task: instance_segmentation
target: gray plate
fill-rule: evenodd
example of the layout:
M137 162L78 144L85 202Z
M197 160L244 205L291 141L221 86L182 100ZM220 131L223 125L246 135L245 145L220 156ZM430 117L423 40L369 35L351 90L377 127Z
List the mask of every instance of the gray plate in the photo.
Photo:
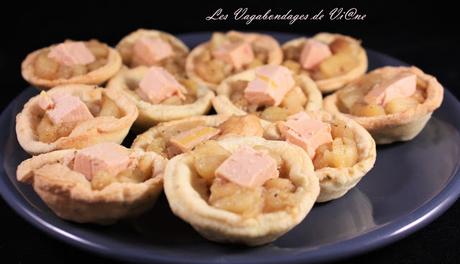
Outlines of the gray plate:
M250 248L212 243L202 238L186 223L177 218L170 212L165 198L161 197L153 209L137 219L121 222L115 225L106 227L76 224L59 219L46 207L30 186L18 183L15 179L15 171L18 164L29 156L18 145L14 129L15 117L29 97L38 94L33 88L28 88L13 101L2 114L0 120L0 165L0 190L3 197L12 208L33 225L59 239L81 248L119 259L144 262L195 263L300 263L332 260L364 252L400 239L429 223L443 212L456 200L460 193L460 175L458 171L460 155L460 104L447 90L441 108L437 110L420 135L410 142L394 144L378 148L378 155L375 167L357 186L342 198L325 204L316 205L304 221L287 234L273 243L262 247ZM368 49L370 68L388 65L406 65L400 61ZM191 47L208 39L210 33L196 33L179 36ZM273 33L281 42L296 37L290 34Z

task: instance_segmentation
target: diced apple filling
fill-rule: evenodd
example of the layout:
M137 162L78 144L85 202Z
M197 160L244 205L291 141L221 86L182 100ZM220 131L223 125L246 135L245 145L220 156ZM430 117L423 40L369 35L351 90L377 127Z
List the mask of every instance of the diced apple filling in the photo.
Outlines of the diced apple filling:
M308 100L307 96L304 92L300 86L296 86L289 91L284 97L280 105L278 106L271 106L267 107L250 104L244 96L244 90L249 82L245 81L235 81L230 84L232 92L230 96L230 101L236 106L246 112L251 113L255 113L263 119L270 121L278 121L285 120L288 116L296 113L305 109L305 105L307 104Z
M40 142L50 143L55 141L62 137L68 136L72 131L78 124L78 122L67 122L60 124L54 124L45 113L38 124L36 128L36 133ZM120 108L116 105L114 101L105 95L103 93L100 100L94 99L81 99L86 104L88 108L94 116L112 116L116 118L119 118L123 116L123 113ZM98 92L96 89L94 92Z
M60 64L53 59L48 57L49 49L45 49L38 54L34 62L34 72L37 76L41 78L50 80L59 79L68 79L76 76L80 76L97 69L103 66L107 63L107 59L109 51L108 46L95 40L91 40L85 43L88 49L89 49L96 59L95 61L89 64L85 65L80 65L68 66Z
M220 178L217 178L210 187L210 191L209 204L215 207L239 214L245 217L251 217L261 213L264 207L264 192L263 187L249 188L242 187L234 183L226 181Z
M259 118L254 115L248 115L244 116L233 116L229 118L224 122L217 127L221 130L221 136L228 135L251 136L257 136L261 137L264 131Z
M265 188L265 197L264 212L272 212L279 211L294 205L296 204L295 189L296 189L294 185L289 179L283 178L278 178L274 179L271 179L266 182L264 186Z
M193 156L193 166L198 176L208 184L209 192L208 202L212 206L242 215L244 217L252 217L262 213L268 213L282 210L295 205L296 201L295 193L296 189L295 185L284 175L284 163L280 155L269 148L262 146L254 146L254 150L265 151L276 160L280 174L280 178L271 179L265 182L263 186L252 188L243 187L219 177L215 177L215 170L232 154L215 141L210 140L199 145L191 152ZM203 186L201 184L198 191L201 194L208 193L202 190ZM205 194L201 196L207 197Z
M358 102L354 104L350 110L350 114L357 116L363 116L368 117L385 115L385 111L383 107L383 106L375 104L369 104L362 102Z
M352 167L358 160L358 150L354 140L347 137L341 137L339 138L335 138L332 143L323 144L317 149L315 157L313 161L314 163L315 169L320 169L326 167L341 168Z
M101 190L111 184L116 182L129 183L140 183L145 181L152 177L154 168L153 164L154 160L150 155L144 155L139 158L136 167L126 169L116 175L112 175L106 172L102 171L95 174L91 180L91 185L93 189L97 190Z
M386 104L384 108L386 113L389 114L393 114L403 112L410 109L414 108L419 104L418 100L412 97L408 97L404 98L398 98L391 101Z
M215 141L209 140L197 146L192 153L194 158L194 167L199 176L203 178L209 182L213 181L215 176L214 173L217 168L232 154L221 146Z
M210 41L205 50L194 58L195 70L199 77L208 82L215 83L217 84L229 76L245 70L268 64L268 56L269 50L263 47L261 47L255 42L251 44L254 55L254 59L249 64L245 65L240 69L236 69L229 64L221 60L213 58L211 52L226 42L236 43L244 40L234 35L230 36L220 33L214 33Z
M332 78L347 73L358 65L359 45L358 43L349 40L345 38L338 37L328 45L332 53L332 55L321 62L311 70L307 70L302 68L299 62L301 52L303 48L303 44L288 47L284 49L284 56L285 60L283 64L285 66L295 73L302 74L307 74L315 80L318 80Z
M353 87L352 89L348 89L338 92L338 107L341 112L349 113L353 115L360 116L370 117L375 116L379 116L387 114L393 114L403 112L410 109L415 108L419 104L423 103L425 99L425 93L423 89L417 88L416 92L409 97L401 98L396 98L382 106L383 105L372 104L368 104L363 101L363 98L369 89L360 86L360 89Z
M289 111L284 108L274 106L266 108L264 111L261 112L260 117L263 119L273 122L286 120L289 115Z
M57 140L62 137L68 136L78 123L74 122L70 122L64 123L57 125L52 123L52 122L47 115L44 115L38 124L36 128L36 132L39 141L47 143L51 143Z
M159 61L156 65L164 68L170 73L177 77L181 76L182 78L185 74L185 63L187 55L187 52L180 47L166 36L160 34L160 39L169 43L173 50L174 55L163 59ZM133 53L133 42L122 42L117 48L123 60L123 62L131 67L136 67L132 61ZM148 66L153 66L151 65L145 65Z
M316 71L312 75L314 79L324 79L331 78L347 73L358 65L358 61L357 57L352 54L346 53L336 53L322 61L318 66Z
M296 86L287 93L284 97L280 105L281 107L286 109L289 115L291 115L303 110L304 110L305 106L307 102L307 97L300 87Z

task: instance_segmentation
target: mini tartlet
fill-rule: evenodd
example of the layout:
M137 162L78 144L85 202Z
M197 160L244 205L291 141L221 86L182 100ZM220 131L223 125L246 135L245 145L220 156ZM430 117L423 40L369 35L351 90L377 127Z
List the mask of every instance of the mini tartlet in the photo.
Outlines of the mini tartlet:
M286 67L280 66L263 66L257 68L245 71L234 75L224 80L216 89L217 95L212 102L214 108L218 114L235 115L256 114L261 118L268 121L275 121L283 119L289 115L305 110L312 111L322 109L322 96L315 83L308 76L292 74ZM249 101L246 97L246 91L250 83L257 78L257 71L269 67L282 72L289 72L293 80L293 86L283 95L278 105L266 105ZM279 83L280 87L286 85L285 83ZM279 88L266 88L269 89L280 89Z
M318 120L326 124L330 127L331 141L320 145L314 151L314 156L310 155L313 161L315 172L319 179L320 185L320 193L316 202L324 202L339 198L343 196L361 180L373 167L376 160L376 145L371 135L361 126L356 122L342 115L334 115L324 111L315 111L313 112L307 112L308 116L314 120ZM287 140L280 131L280 121L273 124L267 127L264 135L267 139L274 140ZM295 140L289 142L296 144ZM311 137L318 137L316 134Z
M238 116L216 115L210 115L208 116L199 116L161 123L154 127L137 136L133 142L131 148L136 149L140 149L144 151L153 151L165 157L170 158L183 152L191 151L197 145L205 141L213 139L221 139L225 137L236 136L255 136L262 137L264 133L264 128L270 124L253 115ZM182 151L169 151L174 139L181 138L180 134L186 134L193 130L195 135L199 135L198 127L209 130L208 135L204 134L196 137L195 141Z
M299 74L305 74L311 77L316 83L320 90L324 93L328 93L337 90L365 73L368 66L368 61L366 52L358 40L345 35L328 33L319 33L310 39L303 37L291 40L282 45L284 56L283 65L289 68ZM320 57L316 57L321 50L321 47L317 48L310 48L313 59L305 63L306 68L301 64L300 59L305 45L308 41L315 43L325 44L326 51L326 55Z
M281 48L278 42L272 37L266 34L250 33L246 33L234 31L230 31L226 33L214 33L210 41L200 44L191 51L186 61L186 70L187 76L196 81L213 89L218 86L221 81L233 74L262 65L277 65L282 62L283 56ZM228 53L235 49L240 51L241 55L230 56ZM232 63L235 59L230 58L240 58L237 64Z
M231 243L241 243L252 246L264 244L273 241L287 232L303 220L312 207L319 192L318 178L314 175L312 162L302 149L285 142L269 141L256 137L232 137L217 141L209 141L194 151L176 156L168 162L165 172L164 181L165 192L170 206L174 214L190 224L204 237L213 241ZM245 151L253 152L255 150L261 155L270 155L277 161L273 161L280 176L268 180L261 186L251 188L238 185L214 175L217 168L227 161L228 157L236 152ZM205 160L211 160L206 163L207 167L203 170L200 165Z
M25 104L23 109L16 117L16 132L19 143L24 150L33 155L60 149L81 148L102 142L112 142L121 143L127 134L138 115L137 107L120 92L81 84L69 84L55 87L48 91L33 97Z
M122 61L118 52L107 45L96 40L84 41L73 41L67 40L63 43L57 44L37 50L29 54L24 60L21 67L23 78L32 85L40 89L46 90L59 85L68 84L78 84L99 85L104 83L118 72L122 65ZM77 49L77 52L83 53L84 59L90 58L82 63L78 63L78 61L72 61L74 56L75 50L69 51L71 49ZM70 49L62 46L63 45L73 45ZM49 56L52 51L54 56ZM62 59L64 63L56 59Z
M189 52L188 48L181 40L170 34L159 30L143 29L139 29L124 37L117 45L116 48L119 52L122 58L124 64L130 68L134 68L138 66L161 66L177 77L185 77L185 62ZM147 56L150 50L155 51L154 55L149 58ZM154 40L153 44L148 42Z
M179 98L178 94L165 99L160 102L153 103L140 96L136 91L140 89L140 84L154 67L157 72L162 72L159 68L154 66L149 68L145 66L140 66L132 69L123 68L115 77L110 80L107 86L107 90L112 90L123 94L126 98L135 103L139 111L139 115L135 123L140 127L148 128L160 122L165 122L173 120L206 114L212 106L211 98L214 98L214 93L205 86L199 84L189 79L178 79L172 80L177 86L181 86L183 97ZM163 72L162 75L167 75L167 72ZM175 78L171 76L167 78Z
M52 210L55 214L64 219L82 223L110 224L122 218L134 217L144 212L153 206L162 189L164 168L167 160L152 152L133 151L118 145L109 147L111 151L121 149L129 154L129 166L115 174L103 171L99 172L89 180L84 173L75 170L76 157L82 150L71 149L59 150L35 156L24 161L17 167L17 177L18 181L31 184L38 195ZM114 143L102 143L91 147L96 147L106 144L116 144Z
M397 141L407 141L412 139L420 133L430 118L433 111L441 105L443 97L443 88L436 78L427 74L415 67L393 67L387 66L370 72L364 76L351 83L341 90L325 98L324 103L325 110L337 114L342 114L353 119L369 131L375 140L377 144L388 144ZM399 76L413 77L411 81L413 92L411 95L395 99L384 104L370 104L363 102L363 98L375 87L390 81Z

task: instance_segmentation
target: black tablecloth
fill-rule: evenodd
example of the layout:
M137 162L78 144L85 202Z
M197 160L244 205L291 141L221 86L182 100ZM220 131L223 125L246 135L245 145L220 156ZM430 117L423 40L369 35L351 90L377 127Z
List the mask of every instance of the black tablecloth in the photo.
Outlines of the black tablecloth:
M79 39L98 38L113 45L125 34L139 27L156 28L174 33L183 32L236 29L245 30L261 30L284 31L311 34L322 31L340 32L361 38L365 46L393 56L421 68L425 71L434 75L458 97L460 88L459 57L460 38L454 24L456 17L454 7L440 1L430 4L421 4L381 1L377 3L344 2L308 3L285 1L272 3L265 1L261 4L237 3L233 0L230 6L224 6L220 3L198 4L190 1L186 7L159 6L153 1L146 4L105 2L99 4L79 2L73 5L71 10L63 1L59 10L59 4L22 4L4 11L1 18L2 36L0 53L1 91L1 109L27 85L20 76L20 63L26 54L35 49L70 38ZM460 203L456 202L447 212L425 228L406 238L393 244L366 254L342 261L348 263L457 263L460 258ZM113 261L77 249L50 237L39 231L22 219L0 199L0 262L5 263L52 263L85 262L97 263ZM330 21L311 23L301 22L291 25L284 23L264 21L246 25L239 21L210 22L203 19L219 7L229 10L248 5L255 12L268 9L281 10L292 9L298 12L336 6L355 7L368 15L365 21Z

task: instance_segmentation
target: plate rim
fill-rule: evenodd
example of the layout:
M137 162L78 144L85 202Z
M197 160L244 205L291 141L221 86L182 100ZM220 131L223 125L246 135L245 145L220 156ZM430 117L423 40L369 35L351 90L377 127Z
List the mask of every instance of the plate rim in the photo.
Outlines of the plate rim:
M251 259L234 261L240 263L278 263L282 261L292 263L298 263L306 261L313 262L338 260L367 252L384 246L401 239L417 231L433 221L448 209L460 197L460 160L450 177L440 192L422 205L408 214L382 226L354 238L320 246L321 250L309 250L303 251L299 249L298 254L273 256L269 259ZM40 217L41 212L28 206L20 193L9 179L3 166L4 158L0 152L0 194L4 201L20 216L29 223L48 235L68 244L93 253L120 260L148 262L146 261L158 261L164 263L176 263L180 262L195 263L203 263L203 260L192 259L176 255L173 259L170 255L151 254L145 255L132 253L132 247L114 251L98 242L87 241L51 223ZM30 89L25 89L12 100L2 112L0 118L0 123L3 123L10 118L14 106L13 102L27 93ZM454 106L455 110L460 112L460 103L448 89L444 87L444 100L449 100ZM209 259L210 263L218 262L225 263L231 260L219 258L221 259ZM398 59L371 49L367 49L377 54L389 57L403 63ZM186 36L208 32L192 32L184 34L178 34L177 36ZM295 36L299 34L283 32L269 32L272 33ZM142 249L141 253L146 250Z

